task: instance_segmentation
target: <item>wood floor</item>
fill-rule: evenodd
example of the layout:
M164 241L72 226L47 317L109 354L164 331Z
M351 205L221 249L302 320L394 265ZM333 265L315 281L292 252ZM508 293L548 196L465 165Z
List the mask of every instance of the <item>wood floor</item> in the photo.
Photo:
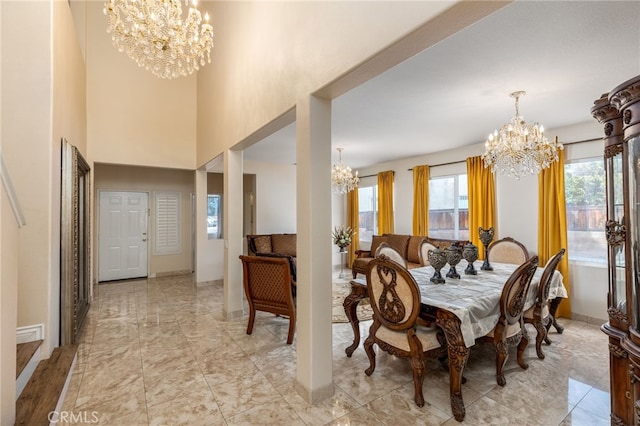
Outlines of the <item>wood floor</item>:
M16 378L18 378L44 340L36 340L36 341L18 344L16 349L17 353L16 366Z
M55 410L72 366L77 350L77 346L55 347L49 359L40 361L36 369L16 403L16 425L49 425L49 413Z

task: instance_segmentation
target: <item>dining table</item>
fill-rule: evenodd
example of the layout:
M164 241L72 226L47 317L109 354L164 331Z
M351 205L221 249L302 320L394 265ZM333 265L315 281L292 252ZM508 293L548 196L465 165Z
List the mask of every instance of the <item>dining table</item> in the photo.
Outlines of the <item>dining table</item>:
M443 331L446 338L449 366L451 408L456 420L463 421L465 414L465 409L461 390L463 373L469 354L469 348L474 345L477 338L484 336L494 328L500 316L499 302L504 284L519 265L503 263L492 262L493 271L478 270L476 275L461 273L459 278L447 278L444 284L437 284L430 281L435 271L430 265L409 270L419 287L421 298L421 315L435 322ZM367 282L365 278L358 278L351 281L351 291L342 304L354 334L354 342L345 349L347 356L351 356L360 343L359 320L357 316L357 306L364 299L368 298ZM561 273L556 270L551 279L548 299L558 301L568 297ZM544 268L538 267L532 279L525 301L524 310L530 309L536 302L538 287Z

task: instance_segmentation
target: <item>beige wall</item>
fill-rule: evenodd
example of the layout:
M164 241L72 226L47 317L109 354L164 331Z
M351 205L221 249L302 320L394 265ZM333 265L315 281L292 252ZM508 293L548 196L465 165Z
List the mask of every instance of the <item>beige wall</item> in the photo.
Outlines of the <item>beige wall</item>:
M90 77L87 81L87 103L88 119L87 134L89 155L95 162L190 169L195 169L196 119L196 75L172 80L159 79L140 67L124 53L120 53L111 43L111 35L106 33L106 18L102 12L104 1L89 1L86 6L87 26L87 46L86 51L87 73Z
M197 164L201 166L295 106L299 97L315 91L343 74L372 55L456 2L347 2L204 2L200 4L210 12L215 34L212 61L198 73L198 124Z
M152 277L158 274L191 271L192 267L191 208L191 195L194 191L194 172L189 170L170 169L100 164L95 164L94 172L95 200L94 206L97 210L98 191L125 191L148 192L150 213L149 222L149 276ZM154 242L154 195L155 191L166 191L181 192L182 208L181 214L182 222L181 234L182 238L182 250L180 255L154 255L152 249ZM99 258L98 247L94 237L94 247L96 247L96 258ZM98 265L96 265L94 276L97 276ZM95 221L99 224L99 216Z

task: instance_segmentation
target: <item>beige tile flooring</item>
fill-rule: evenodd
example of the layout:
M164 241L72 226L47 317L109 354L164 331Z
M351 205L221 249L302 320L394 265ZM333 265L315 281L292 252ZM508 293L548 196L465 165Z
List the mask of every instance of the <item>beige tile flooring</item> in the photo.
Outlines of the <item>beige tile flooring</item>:
M216 283L197 287L189 276L101 284L99 296L92 305L79 347L77 362L62 409L73 424L98 419L100 424L119 425L365 425L609 425L608 347L606 338L596 325L561 319L566 331L561 335L551 332L552 345L543 347L547 359L539 361L531 344L527 351L528 370L519 369L512 350L506 369L507 384L503 389L495 384L495 355L492 347L484 345L473 349L465 373L468 382L462 388L467 411L465 421L459 424L451 415L447 373L439 363L429 360L424 387L426 403L422 409L414 404L411 370L408 362L379 352L376 371L369 377L363 373L369 362L360 346L351 358L345 357L344 348L351 342L352 332L348 324L333 324L333 370L335 396L316 405L307 404L294 390L296 358L294 345L286 345L287 320L260 313L252 335L246 335L246 318L230 321L222 320L222 286ZM366 335L370 321L361 323L362 334Z

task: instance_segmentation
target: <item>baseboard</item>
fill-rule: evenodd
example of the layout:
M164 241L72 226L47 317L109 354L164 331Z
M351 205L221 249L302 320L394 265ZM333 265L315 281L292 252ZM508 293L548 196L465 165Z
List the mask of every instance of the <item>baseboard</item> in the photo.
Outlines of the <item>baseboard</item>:
M607 322L608 320L592 317L585 315L574 313L572 313L572 320L584 322L589 324L600 325L601 325Z
M310 404L315 404L335 395L335 390L334 383L332 382L326 386L312 391L308 389L301 384L297 380L294 386L297 393Z
M44 339L44 324L36 324L36 325L20 327L17 328L16 339L17 344L30 342Z
M178 270L176 271L171 271L154 273L149 275L149 278L153 278L170 277L175 276L188 275L192 273L190 270Z

